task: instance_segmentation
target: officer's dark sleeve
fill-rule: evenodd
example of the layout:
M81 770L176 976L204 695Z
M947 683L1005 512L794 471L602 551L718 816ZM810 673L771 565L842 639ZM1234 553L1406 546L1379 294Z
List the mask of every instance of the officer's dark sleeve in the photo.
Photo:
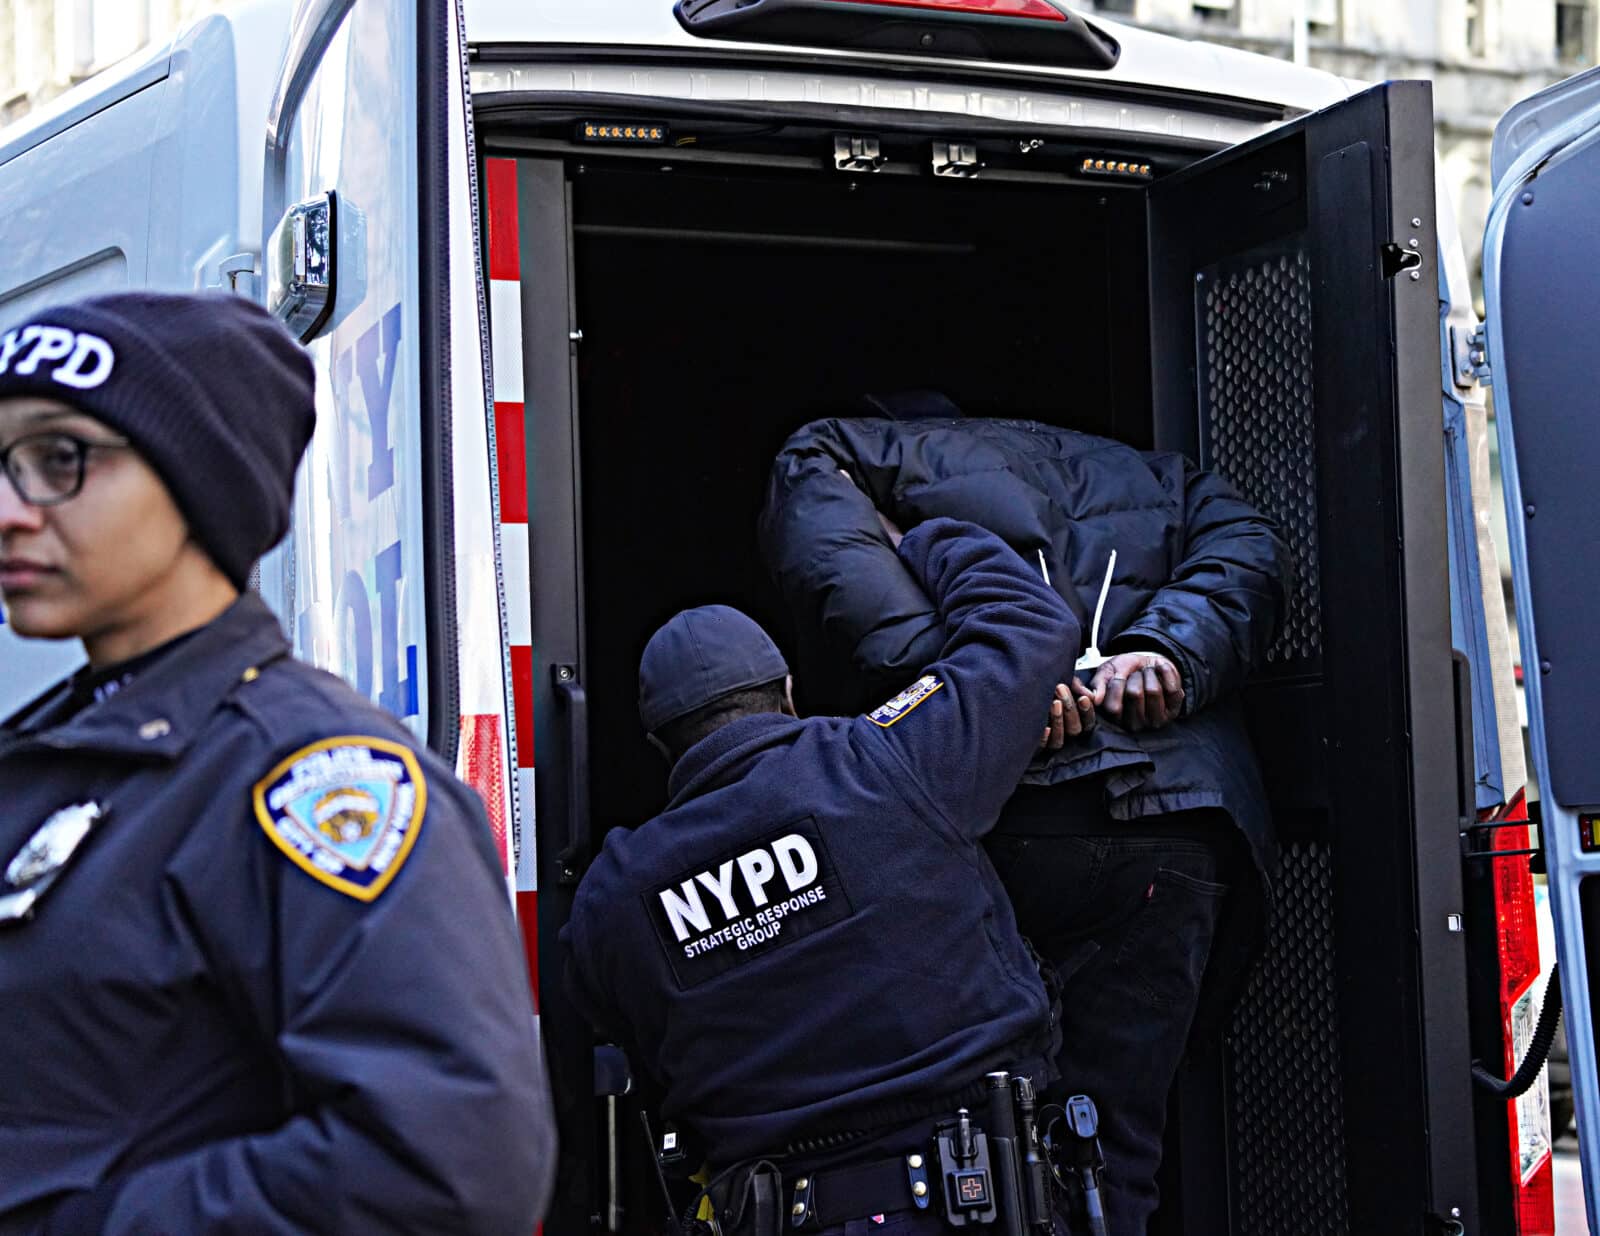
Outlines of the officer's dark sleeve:
M601 1036L620 1043L631 1039L631 1031L625 1015L604 992L597 974L605 967L599 951L603 943L592 929L591 916L604 921L604 907L597 905L596 883L602 878L606 856L602 855L590 868L576 894L571 915L559 934L559 951L562 961L564 989L576 1010Z
M893 480L899 468L899 442L873 421L825 420L807 425L792 436L774 462L758 532L763 555L797 624L816 637L831 661L847 667L870 694L891 689L912 679L940 653L945 631L933 600L900 560L877 518L877 510L893 511Z
M971 524L935 518L907 533L899 548L901 559L938 603L948 637L908 699L854 720L857 743L869 752L884 753L889 774L934 817L959 834L973 839L989 831L1039 743L1054 685L1064 680L1079 651L1080 625L1058 595L1003 540Z
M619 953L626 955L626 948L608 950L605 925L617 908L616 900L607 891L600 891L610 873L608 856L603 853L590 868L576 893L572 913L559 934L565 992L573 1006L600 1038L623 1050L636 1081L655 1077L660 1062L649 1048L650 1040L660 1040L647 1026L636 1026L617 998L608 977L616 974ZM592 1092L585 1090L583 1101L592 1101ZM565 1078L553 1077L558 1089Z
M1107 644L1111 652L1151 647L1166 654L1180 669L1185 690L1184 712L1189 713L1238 688L1252 669L1261 665L1283 619L1288 569L1287 552L1273 521L1245 502L1221 476L1201 469L1183 459L1185 538L1183 557L1168 583L1157 591L1134 623Z
M427 805L418 839L389 887L366 904L308 876L269 844L252 819L243 831L215 828L238 852L214 851L208 870L176 871L166 913L189 920L197 959L241 1010L243 1041L263 1040L279 1058L295 1114L279 1127L213 1141L139 1169L67 1204L47 1229L51 1236L256 1233L459 1233L465 1236L530 1236L548 1198L555 1159L550 1103L527 976L502 876L476 796L442 772L429 775Z

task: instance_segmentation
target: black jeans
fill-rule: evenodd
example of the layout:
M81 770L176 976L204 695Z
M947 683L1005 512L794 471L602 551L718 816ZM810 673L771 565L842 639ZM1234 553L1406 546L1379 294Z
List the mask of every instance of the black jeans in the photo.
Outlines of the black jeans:
M1051 834L1037 828L1009 832L1005 820L985 845L1013 901L1020 927L1061 979L1062 1014L1061 1079L1047 1097L1087 1093L1097 1104L1106 1161L1103 1194L1112 1236L1143 1236L1159 1199L1155 1179L1160 1162L1168 1094L1185 1049L1213 939L1229 890L1226 868L1231 826L1224 813L1207 811L1123 822L1106 819L1106 834Z

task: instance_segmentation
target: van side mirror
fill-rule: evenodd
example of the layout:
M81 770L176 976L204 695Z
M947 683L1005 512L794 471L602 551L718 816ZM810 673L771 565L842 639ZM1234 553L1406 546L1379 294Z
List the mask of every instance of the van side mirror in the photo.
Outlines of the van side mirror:
M284 323L301 343L307 342L317 334L332 313L335 297L337 199L331 191L292 206L277 224L266 246L267 308Z

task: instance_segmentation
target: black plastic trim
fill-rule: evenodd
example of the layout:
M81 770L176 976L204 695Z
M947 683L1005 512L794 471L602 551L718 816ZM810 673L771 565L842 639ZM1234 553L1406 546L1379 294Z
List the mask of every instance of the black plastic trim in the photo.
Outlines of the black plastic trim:
M1121 46L1115 39L1077 14L1054 5L1062 20L922 8L859 0L678 0L672 12L686 31L698 37L805 44L923 56L1051 65L1096 70L1113 69L1120 58Z
M568 760L566 832L556 858L559 883L564 886L576 886L590 861L590 759L587 692L579 680L577 666L563 664L552 668L552 680L556 695L562 701L566 724Z
M428 745L453 765L459 738L459 666L456 645L456 608L453 539L452 393L450 364L449 246L449 91L452 86L448 24L453 7L428 0L417 0L419 286L419 394L422 430L423 580L426 633Z
M543 599L533 609L533 730L540 774L535 782L536 816L541 821L570 820L576 787L570 785L572 718L562 707L551 670L558 665L572 666L578 682L585 682L582 499L578 450L576 345L570 336L575 324L570 192L561 160L522 158L517 160L518 235L523 276L520 286L525 407L541 413L526 417L525 451L531 536L529 576L532 595ZM537 830L537 863L541 1036L549 1066L561 1140L556 1190L543 1224L551 1236L583 1236L591 1231L596 1195L596 1109L593 1099L593 1032L561 982L552 978L563 973L559 939L572 911L575 889L563 879L558 826Z
M287 207L284 197L284 173L288 148L288 129L324 53L356 0L309 0L301 8L289 36L289 45L284 60L285 68L278 79L269 109L266 128L266 171L264 179L264 210L262 224L264 233L273 228Z

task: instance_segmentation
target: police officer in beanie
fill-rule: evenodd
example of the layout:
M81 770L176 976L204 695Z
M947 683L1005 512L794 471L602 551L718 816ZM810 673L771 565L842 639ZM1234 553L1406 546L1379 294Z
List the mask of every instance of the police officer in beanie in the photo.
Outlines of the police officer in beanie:
M880 1215L878 1231L942 1231L944 1182L930 1162L934 1123L983 1106L986 1073L1003 1069L1044 1082L1057 1034L1054 1008L979 839L992 825L1036 746L1044 709L1026 706L1040 683L1065 675L1078 648L1079 626L1059 597L1002 541L970 524L932 519L905 534L897 553L937 605L946 631L941 651L913 685L864 716L795 718L785 662L765 632L740 612L716 605L679 613L651 638L640 665L640 715L646 729L672 760L667 809L635 830L614 830L580 885L563 938L572 997L600 1032L621 1042L663 1093L662 1116L689 1127L704 1144L715 1182L711 1189L724 1233L765 1232L776 1196L784 1231L821 1232Z
M0 596L19 635L82 641L89 665L0 725L0 1234L474 1232L526 1236L541 1212L554 1164L548 1102L525 969L481 804L397 723L337 680L292 659L275 617L245 586L252 564L286 532L296 465L314 427L313 366L268 313L235 297L122 293L41 312L0 338Z

